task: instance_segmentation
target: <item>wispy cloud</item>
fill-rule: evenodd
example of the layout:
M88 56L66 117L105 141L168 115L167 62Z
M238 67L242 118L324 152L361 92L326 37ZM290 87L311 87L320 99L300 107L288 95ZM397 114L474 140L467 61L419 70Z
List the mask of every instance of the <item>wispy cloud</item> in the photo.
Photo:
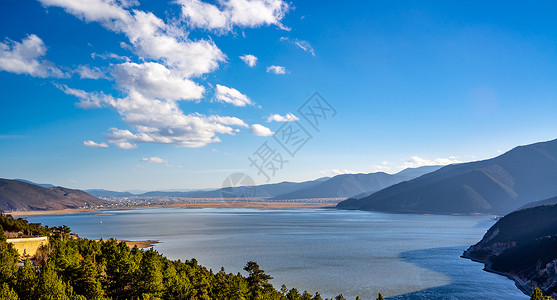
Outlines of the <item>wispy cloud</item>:
M102 142L101 143L97 143L91 140L86 140L88 141L84 141L83 144L84 146L92 148L109 148L109 147L106 143Z
M167 161L159 157L153 156L154 157L142 158L141 161L151 163L156 163L158 164L167 163Z
M311 44L308 41L296 39L291 39L287 37L281 37L280 40L281 41L287 42L292 44L296 46L306 52L312 55L312 56L316 56L315 51Z
M450 156L447 158L438 158L431 160L422 158L418 156L412 156L409 160L405 161L402 167L407 168L414 168L424 166L443 165L447 165L457 163L461 163L456 156Z

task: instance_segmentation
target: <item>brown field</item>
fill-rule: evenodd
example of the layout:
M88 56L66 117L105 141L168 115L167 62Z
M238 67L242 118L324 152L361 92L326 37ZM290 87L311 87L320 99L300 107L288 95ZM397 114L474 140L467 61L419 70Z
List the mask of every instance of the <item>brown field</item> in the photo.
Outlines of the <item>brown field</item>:
M282 201L228 201L224 199L220 199L216 200L205 200L185 201L177 203L163 205L135 206L117 207L97 209L71 209L40 211L19 211L7 212L14 216L37 215L71 214L83 212L99 212L107 210L134 209L150 207L161 207L200 208L245 208L268 209L274 209L319 208L328 208L333 207L340 201L314 201L310 200Z

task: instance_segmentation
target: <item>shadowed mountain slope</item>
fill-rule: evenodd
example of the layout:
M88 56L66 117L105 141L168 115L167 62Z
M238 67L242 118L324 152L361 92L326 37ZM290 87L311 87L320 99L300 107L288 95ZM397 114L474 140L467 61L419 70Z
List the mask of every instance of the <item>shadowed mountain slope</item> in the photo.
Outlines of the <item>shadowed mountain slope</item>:
M461 214L484 213L496 213L503 214L514 210L529 202L533 199L544 199L557 195L557 139L525 146L519 146L497 157L487 160L446 166L436 171L406 182L397 184L358 200L349 199L338 204L337 208L412 213L457 213Z
M25 211L32 210L52 210L83 207L90 206L97 206L110 204L112 202L99 199L80 190L69 189L62 187L55 187L45 188L32 184L20 181L4 179L0 179L0 209L8 211L15 210Z

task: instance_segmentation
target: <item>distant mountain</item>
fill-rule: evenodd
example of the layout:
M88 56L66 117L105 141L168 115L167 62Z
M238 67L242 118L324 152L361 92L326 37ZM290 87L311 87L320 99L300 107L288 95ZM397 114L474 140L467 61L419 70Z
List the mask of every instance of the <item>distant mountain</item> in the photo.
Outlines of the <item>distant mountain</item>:
M98 197L108 198L119 197L128 197L135 196L135 195L129 192L122 192L112 191L101 189L86 189L88 190L84 190L84 191L93 196Z
M305 188L316 185L328 179L328 177L324 178L320 178L312 181L300 182L299 183L293 182L284 182L273 184L266 184L253 187L247 187L254 192L254 197L273 197L279 194ZM148 197L172 197L195 198L219 198L223 197L223 194L241 194L241 190L245 187L235 187L233 188L219 189L207 191L205 190L186 192L180 192L158 191L148 192L137 196Z
M53 210L71 208L77 208L87 206L97 206L110 204L111 202L97 198L79 190L75 190L62 187L53 187L45 188L32 184L20 181L4 179L0 179L0 210L4 210L8 211L15 210L23 211L38 210Z
M530 202L523 206L518 209L518 210L528 208L545 205L552 205L557 204L557 196L548 199Z
M27 183L39 186L46 188L54 187L54 185L50 184L41 184L33 182L28 180L22 179L13 179L13 180Z
M538 286L546 294L557 295L557 210L557 205L541 206L516 211L505 216L489 229L481 241L467 250L463 256L486 263L486 269L490 271L502 272L519 282L523 282L531 291Z
M394 185L359 200L349 199L338 204L336 208L412 213L458 213L462 214L483 213L495 213L502 214L510 212L534 199L544 199L557 195L557 140L553 140L515 148L500 156L486 160L468 163L450 165L412 180Z
M382 172L363 174L344 174L335 176L317 185L281 194L273 198L273 200L303 199L316 198L333 198L364 197L374 192L400 182L412 179L439 169L442 166L423 166L425 167L412 168L406 169L393 175Z

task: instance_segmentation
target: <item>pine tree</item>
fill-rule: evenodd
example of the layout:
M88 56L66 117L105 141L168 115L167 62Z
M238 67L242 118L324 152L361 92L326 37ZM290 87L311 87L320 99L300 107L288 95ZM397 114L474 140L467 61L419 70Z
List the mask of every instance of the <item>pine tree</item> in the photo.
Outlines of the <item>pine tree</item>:
M273 286L267 282L273 278L271 276L264 273L264 270L261 270L256 262L251 261L246 264L244 270L248 272L249 275L247 279L249 288L250 289L251 299L259 299L262 292L265 288L266 289Z
M7 300L18 300L19 298L17 294L8 284L9 283L3 282L0 288L0 299Z

